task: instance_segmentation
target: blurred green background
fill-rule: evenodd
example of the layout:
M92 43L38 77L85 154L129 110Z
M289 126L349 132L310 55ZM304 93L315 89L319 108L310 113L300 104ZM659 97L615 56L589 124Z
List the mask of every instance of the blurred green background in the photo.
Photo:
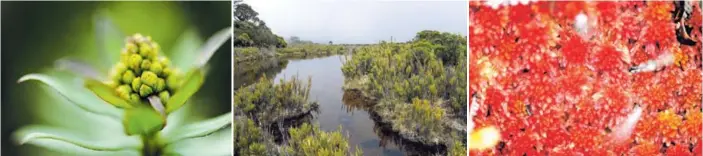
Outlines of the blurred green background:
M97 50L95 28L96 15L106 15L126 35L137 33L149 35L160 44L164 52L169 52L180 35L189 28L194 28L204 41L217 31L230 26L231 20L231 2L221 2L2 2L2 61L2 108L1 113L2 121L2 155L54 155L44 149L30 145L18 146L11 138L11 133L22 126L33 124L46 124L46 115L40 114L35 110L56 110L55 113L61 113L58 108L53 108L49 105L39 103L47 101L37 97L48 96L42 90L43 84L34 82L18 84L17 79L26 74L40 72L44 69L52 67L57 59L69 56L86 60L92 63L90 58L102 57ZM215 116L230 111L231 62L230 41L228 41L215 53L209 63L209 70L205 83L193 100L197 105L191 107L201 115L192 117L194 121Z

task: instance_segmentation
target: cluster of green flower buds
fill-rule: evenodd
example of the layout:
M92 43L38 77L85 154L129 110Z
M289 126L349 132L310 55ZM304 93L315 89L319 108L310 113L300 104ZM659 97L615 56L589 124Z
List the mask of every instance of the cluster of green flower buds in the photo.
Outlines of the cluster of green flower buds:
M149 36L145 37L140 34L136 34L127 38L125 47L121 51L120 61L114 66L111 75L111 87L114 87L118 96L133 103L137 103L151 96L158 96L165 105L170 97L179 86L179 75L178 71L171 67L168 59L159 55L160 48L156 42L153 42Z

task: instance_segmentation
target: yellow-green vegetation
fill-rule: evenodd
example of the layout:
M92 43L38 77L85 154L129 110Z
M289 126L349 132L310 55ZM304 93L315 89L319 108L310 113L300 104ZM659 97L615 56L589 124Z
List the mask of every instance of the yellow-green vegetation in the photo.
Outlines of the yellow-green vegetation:
M282 57L291 57L312 56L325 56L330 55L343 54L347 51L345 47L340 45L317 44L294 44L296 45L291 45L285 48L280 49L276 50L277 56Z
M426 35L439 33L432 31L424 31L419 33L411 43L383 43L373 46L368 46L360 48L355 52L351 59L346 62L342 68L345 77L350 81L357 81L362 78L369 79L359 86L376 98L393 98L401 100L410 104L414 98L426 99L432 101L443 100L451 106L449 111L459 118L464 118L466 114L466 95L465 91L466 83L466 41L462 36L448 33L440 33L440 35Z
M299 156L307 156L311 155L320 156L335 156L358 155L363 155L362 151L356 147L354 152L350 151L350 146L347 139L342 134L341 130L330 132L326 132L319 129L319 125L312 126L306 123L298 128L291 128L289 131L290 137L289 146L285 148L286 155Z
M265 139L261 129L255 124L253 120L249 119L241 119L239 120L235 120L233 127L234 155L250 156L257 155L261 156L265 155L269 155L273 154L267 149L267 143L273 142L272 141Z
M293 76L290 80L282 80L276 85L264 75L258 82L250 86L240 88L235 92L234 101L234 107L238 116L234 118L245 118L243 119L235 120L234 129L234 149L235 155L315 155L326 156L349 155L353 154L357 155L361 155L361 151L357 148L355 152L350 151L348 140L342 135L341 131L327 132L321 131L318 126L312 126L307 123L303 123L299 128L289 128L290 139L283 145L277 145L273 143L273 139L280 131L276 125L275 128L270 126L275 124L280 125L287 119L295 118L309 113L318 107L317 103L312 102L308 102L311 80L306 83Z
M451 148L448 151L448 156L466 156L467 154L466 148L465 144L461 141L455 141Z
M359 48L343 66L342 70L346 78L345 90L358 90L378 102L371 110L378 114L383 122L391 123L393 129L410 140L427 144L442 144L448 147L456 140L464 140L466 134L462 131L465 127L467 109L466 104L466 40L463 36L449 33L442 33L435 31L420 31L413 40L407 43L383 43Z
M252 60L257 60L261 59L265 57L265 55L261 54L259 48L255 47L242 47L238 48L234 48L234 62L240 62Z
M307 43L305 44L296 44L288 46L284 48L278 48L270 47L266 48L258 47L238 47L234 48L235 62L244 62L248 61L265 59L274 57L276 58L283 59L292 58L309 57L326 56L344 54L350 50L346 46L338 45L319 44L311 43Z
M307 84L295 77L292 77L289 81L281 80L279 84L273 84L273 82L264 76L256 83L250 86L239 88L234 95L233 102L237 114L244 115L253 119L258 123L262 125L266 125L282 121L285 119L302 115L307 113L317 108L318 104L317 103L308 101L311 83L309 78Z

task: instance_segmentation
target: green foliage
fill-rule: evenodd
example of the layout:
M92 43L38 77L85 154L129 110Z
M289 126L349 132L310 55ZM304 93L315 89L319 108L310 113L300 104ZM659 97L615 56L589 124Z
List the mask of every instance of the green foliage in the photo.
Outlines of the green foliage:
M258 21L258 13L252 9L250 5L242 3L238 3L240 4L235 5L234 10L234 16L235 20L242 21Z
M243 120L236 120L233 126L233 137L234 145L233 149L234 151L234 155L240 155L244 156L257 155L261 156L266 155L270 155L266 149L266 144L263 143L267 142L263 136L262 129L255 124L253 120L249 119Z
M398 99L405 103L412 103L414 98L425 99L432 101L438 100L445 101L457 118L465 118L466 110L466 64L465 53L466 45L465 40L458 35L433 31L421 31L414 41L407 43L381 43L376 45L361 47L354 54L351 59L346 62L342 68L345 77L353 79L367 78L368 82L364 84L363 88L376 98L389 98Z
M252 46L254 45L254 41L251 38L247 33L241 33L233 40L235 41L234 43L235 45L246 46Z
M278 56L283 57L307 56L323 56L330 55L343 54L346 50L345 46L338 45L316 44L293 44L285 48L279 49L276 52Z
M284 48L288 46L288 45L284 38L279 36L275 36L277 37L277 42L278 40L276 47L279 48Z
M451 148L456 139L466 135L462 127L466 120L466 74L467 70L466 61L466 40L458 35L433 31L421 31L413 41L406 43L396 43L382 42L376 45L366 46L356 49L350 59L346 61L342 68L343 73L347 79L345 89L357 89L379 102L372 108L384 122L389 122L393 130L404 136L425 144L442 144ZM453 154L462 152L455 149L447 149Z
M273 143L273 135L268 126L275 123L280 123L285 119L309 112L318 107L316 103L308 102L311 82L309 78L307 84L293 76L290 80L282 80L276 85L264 75L260 80L251 86L239 88L235 93L233 102L234 108L241 117L246 118L246 121L241 120L235 121L234 128L234 147L235 155L309 155L334 156L351 155L347 138L342 135L341 131L327 132L321 131L318 126L312 127L307 122L298 128L293 128L289 129L290 138L287 143L289 146L283 145L281 150L270 150L276 147ZM353 154L358 155L362 155L361 151L357 148Z
M447 156L466 156L467 154L466 148L467 150L467 148L463 142L459 140L455 140L453 145L449 148Z
M453 34L445 32L442 33L437 31L427 30L423 30L425 31L418 32L414 40L417 41L421 40L428 41L435 45L439 45L441 46L435 49L435 55L442 59L445 64L458 65L459 60L465 60L466 56L466 47L467 41L465 37L460 35Z
M260 49L256 47L245 47L241 48L235 48L233 49L234 53L234 62L239 62L253 60L262 59L267 56L265 56L262 54Z
M412 103L412 109L411 113L409 120L414 121L421 124L413 127L420 127L416 129L422 133L426 133L438 130L440 127L441 120L444 114L444 110L437 106L430 105L430 102L427 100L422 100L415 98Z
M307 85L295 77L292 77L289 81L281 80L279 84L274 84L264 76L256 83L248 87L239 88L235 93L233 100L234 109L239 111L238 113L256 120L256 123L262 124L271 124L292 116L306 113L318 107L317 103L312 102L308 102L311 82L309 77Z
M361 151L356 147L356 152L352 152L348 143L348 141L342 134L341 130L331 132L327 132L320 130L318 125L312 126L306 123L298 128L291 128L289 131L290 136L289 147L285 147L286 155L301 156L315 155L318 156L334 156L357 155L362 155Z
M269 47L273 46L278 47L284 47L288 45L282 40L282 37L273 34L269 27L267 27L266 23L258 18L258 13L251 8L248 4L242 3L237 3L234 7L234 19L233 24L234 28L233 32L235 37L233 42L235 47L245 47L250 46L265 47Z

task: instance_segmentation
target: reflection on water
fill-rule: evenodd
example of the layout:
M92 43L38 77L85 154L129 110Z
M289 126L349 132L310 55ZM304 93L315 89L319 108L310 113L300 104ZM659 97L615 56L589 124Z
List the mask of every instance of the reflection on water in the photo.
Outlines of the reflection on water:
M358 92L351 91L343 92L344 77L341 70L342 62L342 56L330 56L328 57L308 57L304 59L297 59L280 60L274 59L243 62L235 64L234 79L235 89L252 83L262 76L274 77L274 83L279 83L281 79L289 79L293 76L304 78L310 77L312 81L310 92L310 101L317 101L320 105L317 113L301 117L297 119L286 121L280 125L269 125L274 132L270 133L276 135L276 141L280 143L286 137L280 134L287 134L287 127L298 126L304 122L318 123L321 129L327 131L337 130L341 124L343 133L349 137L349 142L352 147L357 146L362 149L365 155L430 155L445 147L428 148L406 141L390 129L389 125L380 123L377 115L369 113L368 109L374 103L361 97Z
M382 123L380 117L376 114L372 112L369 112L369 116L374 122L373 130L380 139L369 140L361 143L361 147L379 147L384 148L390 145L391 146L399 145L406 155L431 155L443 152L447 148L442 146L428 147L421 144L406 140L397 133L392 130L389 124ZM373 101L363 97L360 91L352 90L350 91L345 91L343 97L344 107L347 112L352 112L356 110L363 110L368 111L373 104ZM402 155L404 154L396 150L397 151L384 151L383 155Z
M253 83L263 76L272 77L276 74L280 72L285 68L289 61L285 60L281 60L274 58L270 58L268 59L254 60L234 63L233 70L233 79L234 91L241 87L252 84Z

